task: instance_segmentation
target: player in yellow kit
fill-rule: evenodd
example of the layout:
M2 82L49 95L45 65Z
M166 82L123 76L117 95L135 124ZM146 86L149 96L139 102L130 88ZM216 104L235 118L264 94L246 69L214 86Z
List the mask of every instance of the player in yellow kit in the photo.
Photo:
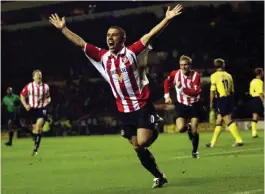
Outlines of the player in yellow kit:
M258 136L256 130L257 132L256 124L257 126L258 119L260 115L264 112L264 92L263 75L264 73L262 68L256 68L255 70L256 78L253 79L250 83L249 94L250 94L252 98L250 104L250 109L252 113L252 124L251 122L252 136L253 138L257 138Z
M212 139L210 143L206 144L206 147L214 147L215 144L220 133L222 129L222 121L224 121L232 135L235 139L235 143L233 146L235 147L244 145L243 144L243 142L241 137L240 137L238 129L236 124L232 119L231 114L233 110L234 102L233 96L234 90L234 85L232 76L224 70L225 65L225 61L219 58L214 60L214 65L216 69L217 69L215 73L212 74L210 80L211 80L210 99L210 108L213 109L213 102L215 97L216 103L217 114L216 125Z

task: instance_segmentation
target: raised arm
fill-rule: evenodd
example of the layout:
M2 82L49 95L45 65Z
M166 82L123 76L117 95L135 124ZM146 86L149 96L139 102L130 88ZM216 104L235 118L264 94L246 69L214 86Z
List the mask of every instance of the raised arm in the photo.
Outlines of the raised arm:
M80 37L76 34L69 30L66 26L66 24L65 17L60 18L56 13L54 14L52 14L49 18L49 22L53 24L57 29L61 30L61 31L67 39L74 43L77 46L83 49L84 47L85 49L86 42Z
M163 30L170 22L174 17L180 15L183 7L181 7L183 6L178 4L176 7L171 10L169 5L165 15L165 18L158 24L148 33L144 35L141 39L141 40L144 45L148 45L149 42L161 32L163 31Z

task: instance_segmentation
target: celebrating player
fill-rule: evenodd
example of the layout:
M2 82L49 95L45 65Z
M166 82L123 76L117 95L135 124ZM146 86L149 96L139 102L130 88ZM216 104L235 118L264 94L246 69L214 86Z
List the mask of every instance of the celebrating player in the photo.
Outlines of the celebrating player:
M256 68L255 70L256 78L253 79L250 83L249 93L251 96L252 97L250 105L250 109L252 113L252 121L251 125L252 129L252 136L253 138L257 138L258 136L256 130L257 132L256 124L257 126L258 119L260 115L264 112L264 94L263 75L263 69L261 68Z
M155 178L153 188L162 187L167 181L163 173L161 173L157 166L154 158L150 151L147 148L154 142L158 135L157 131L155 129L155 108L149 100L149 92L148 81L143 67L141 67L136 57L145 50L150 41L164 29L174 17L181 14L182 6L178 5L172 9L168 8L166 12L165 18L148 33L135 43L127 47L125 46L126 34L122 28L115 26L110 27L107 33L106 38L108 50L98 48L89 43L85 42L82 38L70 31L66 26L65 18L61 18L56 14L51 15L50 22L63 33L63 35L76 45L84 50L87 57L90 61L106 80L109 84L116 99L120 119L123 124L122 135L129 140L136 152L142 164Z
M177 127L181 133L188 131L189 136L193 146L192 155L193 158L199 158L198 151L199 139L199 135L197 130L200 116L200 107L199 103L201 88L200 79L200 75L195 71L191 69L192 60L189 56L181 56L179 61L180 69L172 71L168 77L164 81L164 91L165 103L169 104L172 103L169 93L170 88L174 86L176 90L177 96L177 101L175 105L176 113L176 120L175 122ZM189 123L190 118L190 125Z
M14 133L14 122L16 121L17 117L17 110L19 103L20 105L20 100L19 96L13 93L13 89L10 87L8 87L7 90L7 94L8 95L4 96L2 103L3 106L6 107L7 114L8 128L9 137L9 141L4 144L7 146L12 146L12 142Z
M214 106L213 102L215 97L216 99L216 106L218 114L217 113L216 125L212 139L210 143L206 144L206 147L214 147L215 144L220 133L222 129L222 121L224 120L225 124L228 126L229 130L234 138L235 138L235 144L232 146L236 147L239 146L243 146L243 142L238 130L236 123L233 121L231 116L233 109L234 104L233 102L234 84L232 76L224 70L225 66L225 61L219 58L214 60L214 65L216 69L217 69L215 73L212 74L210 80L211 80L210 97L210 109L212 109L213 111Z
M39 70L34 70L32 74L33 80L33 82L28 83L23 89L20 94L20 98L22 103L24 107L29 113L32 124L34 136L34 149L32 155L32 156L36 156L38 153L38 149L41 141L42 129L43 126L46 119L47 113L46 107L51 101L51 99L48 85L42 82L42 72ZM28 98L28 102L27 104L26 98Z

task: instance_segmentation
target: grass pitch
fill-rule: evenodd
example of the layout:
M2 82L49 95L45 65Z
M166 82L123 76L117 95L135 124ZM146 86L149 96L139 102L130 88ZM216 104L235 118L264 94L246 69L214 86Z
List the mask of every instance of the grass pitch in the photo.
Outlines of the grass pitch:
M233 139L229 132L222 133L215 148L205 148L205 144L209 142L212 135L212 133L205 132L200 134L200 159L195 159L191 158L191 145L186 134L161 134L157 140L150 149L154 155L160 168L167 176L169 183L160 189L151 189L153 177L142 167L130 145L124 138L117 136L99 136L77 137L49 138L43 138L41 144L39 151L39 155L35 157L31 156L33 145L32 139L22 139L14 140L13 147L5 147L2 140L2 194L150 194L214 194L225 193L229 194L252 193L264 193L264 132L259 131L260 138L256 139L251 139L251 132L241 131L246 146L236 148L232 148Z

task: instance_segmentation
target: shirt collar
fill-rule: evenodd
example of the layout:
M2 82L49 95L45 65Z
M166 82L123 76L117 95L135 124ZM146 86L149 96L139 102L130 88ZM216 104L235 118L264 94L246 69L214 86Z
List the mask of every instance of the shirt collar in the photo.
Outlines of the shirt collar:
M126 48L124 45L123 47L117 54L117 56L124 56L126 52ZM110 52L109 51L109 56L107 57L113 58L117 58Z

